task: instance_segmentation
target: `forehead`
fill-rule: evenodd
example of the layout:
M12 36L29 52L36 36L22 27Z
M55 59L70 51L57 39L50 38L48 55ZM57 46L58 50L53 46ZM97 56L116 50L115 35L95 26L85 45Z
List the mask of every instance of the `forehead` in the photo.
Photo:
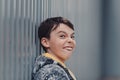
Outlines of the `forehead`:
M60 32L73 33L74 33L74 30L72 29L68 26L64 24L60 24L56 29L51 32L56 32L56 33Z

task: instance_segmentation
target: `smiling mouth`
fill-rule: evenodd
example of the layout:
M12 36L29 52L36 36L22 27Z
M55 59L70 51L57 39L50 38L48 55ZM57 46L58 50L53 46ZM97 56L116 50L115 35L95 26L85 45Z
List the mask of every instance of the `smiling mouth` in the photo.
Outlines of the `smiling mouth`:
M72 51L73 49L73 47L65 47L63 48L69 51Z

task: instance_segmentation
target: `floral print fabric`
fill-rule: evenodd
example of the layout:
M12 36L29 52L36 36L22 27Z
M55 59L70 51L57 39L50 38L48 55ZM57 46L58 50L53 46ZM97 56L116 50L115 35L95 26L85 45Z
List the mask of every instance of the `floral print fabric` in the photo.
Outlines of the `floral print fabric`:
M55 61L51 59L44 56L39 56L36 60L34 65L33 68L32 76L32 80L74 80L71 76L67 68L63 67L62 65Z

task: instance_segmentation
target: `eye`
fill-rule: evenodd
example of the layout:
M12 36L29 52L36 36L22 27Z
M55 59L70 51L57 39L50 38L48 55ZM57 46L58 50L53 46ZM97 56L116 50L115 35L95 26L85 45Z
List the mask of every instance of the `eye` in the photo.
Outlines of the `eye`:
M73 36L71 36L72 39L76 39L75 38L74 34Z
M63 38L61 39L65 38L65 35L60 35L60 38Z

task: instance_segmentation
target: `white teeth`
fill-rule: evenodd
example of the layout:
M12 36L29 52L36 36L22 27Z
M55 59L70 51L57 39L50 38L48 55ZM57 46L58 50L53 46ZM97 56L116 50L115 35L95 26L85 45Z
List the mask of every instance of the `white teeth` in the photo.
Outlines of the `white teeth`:
M67 50L71 51L73 49L70 47L65 49L67 49Z
M68 51L72 51L73 49L74 48L70 46L67 46L63 48Z

